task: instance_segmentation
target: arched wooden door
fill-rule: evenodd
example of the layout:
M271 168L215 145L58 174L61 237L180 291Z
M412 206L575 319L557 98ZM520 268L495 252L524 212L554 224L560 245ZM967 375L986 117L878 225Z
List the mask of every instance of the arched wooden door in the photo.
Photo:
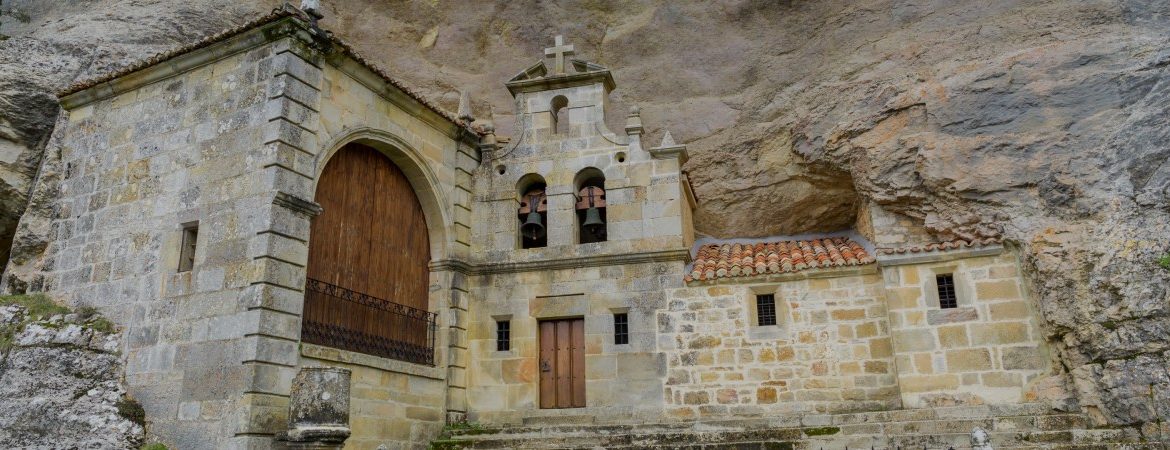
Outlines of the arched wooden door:
M430 249L427 228L421 205L404 173L388 158L374 148L350 143L333 156L322 172L315 198L324 211L313 219L310 237L303 335L304 341L403 360L431 363L435 315L427 313Z

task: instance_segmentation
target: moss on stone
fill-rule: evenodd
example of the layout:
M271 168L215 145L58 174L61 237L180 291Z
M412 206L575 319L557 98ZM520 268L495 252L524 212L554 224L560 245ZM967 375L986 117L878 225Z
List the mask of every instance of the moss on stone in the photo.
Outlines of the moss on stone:
M152 443L143 446L140 450L169 450L165 444L159 443Z
M763 444L766 450L794 450L795 448L794 444L789 442L768 442Z
M116 404L119 415L141 426L145 426L145 412L141 405L136 401L124 395Z
M1170 253L1162 256L1158 259L1158 265L1164 269L1170 271Z
M457 432L464 434L479 434L486 431L480 423L463 421L461 422L450 423L444 426L443 431L444 433Z
M819 427L805 428L802 430L806 436L819 436L834 435L840 432L840 427L828 426L826 427Z
M457 439L438 439L431 442L428 447L428 450L463 450L472 441Z

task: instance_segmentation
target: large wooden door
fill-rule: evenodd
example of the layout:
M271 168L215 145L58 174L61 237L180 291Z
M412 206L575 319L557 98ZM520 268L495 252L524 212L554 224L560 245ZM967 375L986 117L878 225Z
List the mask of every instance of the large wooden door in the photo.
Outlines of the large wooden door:
M585 371L584 320L580 318L540 322L540 408L572 408L585 406Z
M349 144L329 160L320 179L315 199L323 208L323 213L313 219L309 249L308 277L417 309L427 309L427 290L429 282L429 245L428 232L421 205L404 173L379 151L363 145Z
M368 146L349 144L329 160L319 180L315 199L323 208L323 212L312 220L309 247L307 276L310 280L306 294L303 335L306 341L418 362L429 361L431 340L428 308L429 262L430 258L428 232L421 205L407 177L387 156ZM318 285L330 285L324 290Z

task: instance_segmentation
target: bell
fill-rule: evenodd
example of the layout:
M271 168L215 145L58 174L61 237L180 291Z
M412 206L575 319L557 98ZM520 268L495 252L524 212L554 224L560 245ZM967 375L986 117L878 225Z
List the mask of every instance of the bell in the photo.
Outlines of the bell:
M600 210L596 207L591 206L586 210L585 219L582 225L586 231L598 237L603 230L604 232L605 225L600 216Z
M533 211L528 213L525 221L521 226L521 232L523 236L529 239L537 239L545 235L545 228L542 223L540 215L538 212Z

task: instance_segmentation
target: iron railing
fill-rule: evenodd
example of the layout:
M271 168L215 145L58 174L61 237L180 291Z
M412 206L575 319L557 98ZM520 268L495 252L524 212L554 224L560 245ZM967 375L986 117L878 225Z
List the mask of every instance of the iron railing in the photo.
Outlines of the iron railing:
M382 299L310 278L306 280L305 301L302 330L302 341L311 343L388 358L433 366L437 314Z

